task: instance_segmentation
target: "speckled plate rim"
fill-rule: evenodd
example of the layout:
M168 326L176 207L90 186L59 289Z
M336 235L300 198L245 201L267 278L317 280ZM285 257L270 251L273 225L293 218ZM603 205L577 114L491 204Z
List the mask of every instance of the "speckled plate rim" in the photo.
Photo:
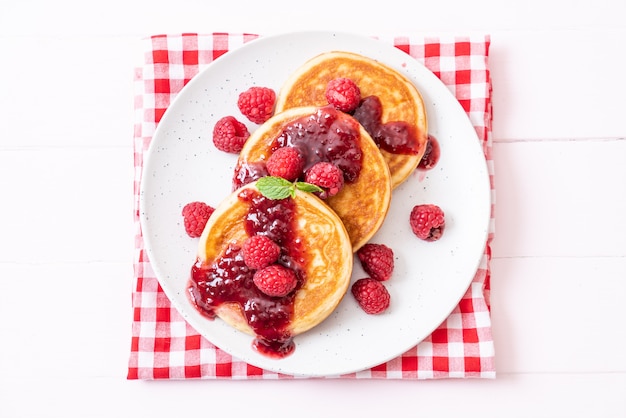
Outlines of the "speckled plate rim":
M140 188L140 221L146 249L152 268L167 297L189 324L216 346L242 361L275 372L304 377L337 376L373 367L403 354L432 333L447 317L462 298L473 278L483 254L488 233L491 205L489 176L481 144L467 115L446 86L431 72L407 54L385 42L359 35L338 32L308 31L261 37L223 55L194 77L178 94L162 117L146 154ZM197 311L188 299L186 290L189 273L197 252L198 240L187 237L182 224L181 209L188 201L201 200L215 206L230 193L232 171L237 157L216 150L211 141L212 126L224 115L241 116L235 104L239 93L253 85L272 87L277 91L290 73L310 57L329 50L344 50L360 53L390 65L411 79L422 94L428 114L429 132L440 141L442 158L432 171L415 173L393 193L392 202L384 225L370 241L384 243L394 248L395 268L392 279L385 283L391 295L392 305L383 315L365 315L348 292L333 314L319 326L295 338L296 350L291 356L278 360L261 355L252 348L252 337L233 329L220 320L209 320ZM436 203L446 211L446 230L441 240L431 243L419 240L411 232L408 221L410 209L418 203ZM365 275L357 260L354 265L352 282ZM257 126L246 122L251 130Z

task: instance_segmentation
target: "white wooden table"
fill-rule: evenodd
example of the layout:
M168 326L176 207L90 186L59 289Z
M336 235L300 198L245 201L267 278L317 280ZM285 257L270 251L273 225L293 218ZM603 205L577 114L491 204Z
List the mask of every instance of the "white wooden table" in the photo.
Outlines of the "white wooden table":
M213 6L204 1L18 1L0 0L0 417L26 417L199 416L213 414L267 416L288 413L300 416L448 416L453 413L476 417L626 417L626 112L626 3L610 0L501 2L496 0L415 2L392 0L354 8L336 1L322 0L284 9L283 1L232 1ZM305 29L344 30L368 35L388 33L491 33L491 65L494 93L494 144L497 208L492 267L492 310L498 377L493 380L384 381L309 380L295 381L127 381L125 377L130 345L133 236L132 211L132 81L133 67L141 61L140 38L159 33L231 31L266 34Z

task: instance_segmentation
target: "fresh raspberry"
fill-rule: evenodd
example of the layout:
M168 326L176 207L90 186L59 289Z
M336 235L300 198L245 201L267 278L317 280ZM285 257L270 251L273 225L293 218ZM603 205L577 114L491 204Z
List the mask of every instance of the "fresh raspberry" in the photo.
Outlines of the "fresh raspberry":
M219 150L230 153L239 153L243 147L250 134L246 126L241 122L232 116L226 116L218 120L213 129L213 143Z
M367 243L357 251L357 255L365 272L373 278L379 281L386 281L390 279L394 268L394 257L393 250L384 244Z
M267 161L266 166L269 175L281 177L291 181L296 180L302 173L304 165L304 160L300 153L296 148L290 147L282 147L274 151Z
M435 241L441 238L445 227L445 216L443 210L435 204L423 204L414 206L410 214L410 226L415 235L421 239L428 241Z
M280 254L280 247L271 239L263 235L255 235L248 238L244 243L242 249L242 253L245 264L252 269L261 269L268 266L276 261Z
M337 78L332 80L326 85L325 96L329 104L330 104L339 110L348 113L354 111L359 104L361 96L359 87L350 78Z
M276 94L272 89L265 87L255 87L250 88L239 95L237 105L242 114L254 123L261 124L268 120L272 116L276 98Z
M294 290L297 284L297 279L294 271L279 264L273 264L262 269L256 271L253 277L254 284L264 293L269 296L278 297L282 297L287 295Z
M390 306L390 295L383 283L372 278L363 278L358 280L352 285L351 290L352 293L359 305L367 314L379 314L385 311Z
M182 210L182 215L184 219L184 226L186 231L189 236L195 238L200 237L204 229L209 218L214 211L214 208L203 202L195 201L185 205Z
M340 191L343 186L344 182L343 172L335 165L329 162L318 162L311 167L305 174L305 182L317 185L324 190L318 194L320 198L325 199L328 197L336 195Z

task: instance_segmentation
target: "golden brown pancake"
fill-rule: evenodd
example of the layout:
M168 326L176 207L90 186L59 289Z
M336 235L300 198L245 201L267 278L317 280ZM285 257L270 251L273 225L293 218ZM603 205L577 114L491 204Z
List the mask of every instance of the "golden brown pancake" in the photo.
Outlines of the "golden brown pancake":
M280 146L277 142L289 126L299 123L304 119L309 120L323 119L326 113L334 115L341 121L351 127L355 132L361 154L360 172L354 182L346 181L339 193L324 200L341 218L350 237L355 252L376 233L382 224L388 211L391 198L391 179L389 169L380 151L370 136L360 124L349 115L327 106L321 108L308 106L295 108L276 114L251 134L241 152L235 169L234 188L245 182L241 180L242 172L260 170L256 175L264 175L264 164L272 153Z
M290 343L292 337L307 331L320 323L332 313L346 293L351 277L353 262L352 248L348 234L340 218L319 198L311 194L297 190L295 196L280 200L265 198L256 187L256 182L252 182L235 191L216 207L200 238L197 263L192 270L189 293L196 306L209 317L217 316L233 327L252 335L270 345ZM281 256L277 263L287 266L298 272L299 285L290 295L279 298L266 296L256 288L252 280L253 270L245 267L240 251L244 241L253 234L262 234L271 238L281 246Z
M393 189L402 183L416 168L424 153L427 141L427 116L421 95L416 87L408 78L389 66L359 54L341 51L331 51L317 56L306 62L292 74L282 87L277 97L275 112L278 113L290 108L306 106L323 106L328 104L325 95L326 84L333 79L343 77L353 80L359 87L362 98L375 96L379 98L382 106L381 122L384 124L398 122L405 122L412 128L413 153L390 152L382 147L381 151L390 169ZM370 132L375 141L380 144L375 134Z

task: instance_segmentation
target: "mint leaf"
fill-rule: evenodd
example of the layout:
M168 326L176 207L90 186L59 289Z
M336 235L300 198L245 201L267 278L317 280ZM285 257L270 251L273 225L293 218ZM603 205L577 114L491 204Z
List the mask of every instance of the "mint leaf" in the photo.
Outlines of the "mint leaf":
M312 193L317 192L323 192L323 189L316 185L310 183L302 182L295 182L295 187L300 190L306 192Z
M258 179L256 186L261 193L266 197L271 199L278 200L286 198L290 196L295 196L295 185L284 178L272 176L266 176Z
M278 200L290 197L295 197L296 189L310 193L323 192L323 189L316 185L304 182L295 182L293 183L281 177L273 176L266 176L258 179L256 185L257 189L266 197L274 200Z

